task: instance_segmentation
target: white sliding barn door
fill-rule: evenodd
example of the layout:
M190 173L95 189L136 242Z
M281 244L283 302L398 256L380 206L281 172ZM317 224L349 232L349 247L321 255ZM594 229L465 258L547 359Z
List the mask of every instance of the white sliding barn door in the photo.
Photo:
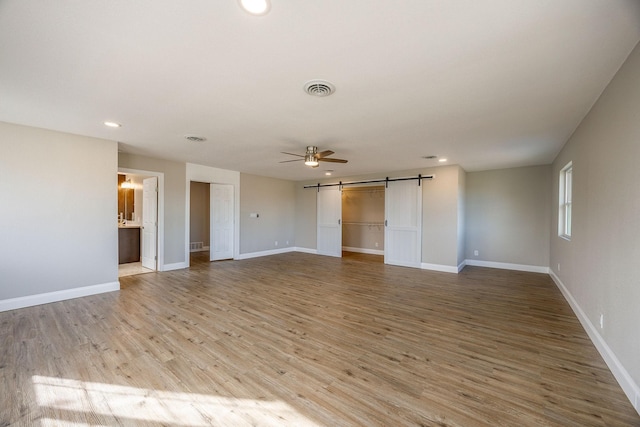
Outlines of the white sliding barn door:
M234 248L234 189L233 185L221 184L210 184L210 261L213 261L233 258Z
M338 257L342 257L342 226L341 222L342 206L342 199L340 187L321 187L317 193L317 254Z
M157 228L158 218L158 177L143 179L143 195L142 218L142 266L153 270L157 270L157 236L158 232Z
M388 264L421 268L421 262L422 187L418 185L418 181L413 180L393 181L388 183L388 187L385 192L385 228L384 261Z

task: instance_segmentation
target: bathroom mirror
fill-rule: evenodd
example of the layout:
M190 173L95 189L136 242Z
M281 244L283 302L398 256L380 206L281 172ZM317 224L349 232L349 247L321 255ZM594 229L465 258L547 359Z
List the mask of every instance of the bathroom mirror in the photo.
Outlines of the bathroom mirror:
M118 174L118 220L125 219L129 222L133 220L132 216L135 211L134 200L134 194L135 190L132 185L132 181L122 174Z

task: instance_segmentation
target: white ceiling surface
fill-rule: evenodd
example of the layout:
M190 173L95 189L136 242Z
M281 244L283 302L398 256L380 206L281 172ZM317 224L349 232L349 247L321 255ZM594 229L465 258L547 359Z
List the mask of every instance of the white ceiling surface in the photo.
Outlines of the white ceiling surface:
M320 178L326 169L335 169L334 177L433 166L439 163L420 157L436 154L471 171L550 163L640 39L640 1L604 0L437 0L374 1L370 0L272 0L271 13L258 18L241 10L236 0L0 0L0 120L119 141L120 151L207 165L260 175L297 180ZM349 159L349 164L323 163L315 170L300 163L278 163L291 158L280 151L303 152L308 144L335 151L334 157ZM301 89L306 81L320 78L336 84L336 93L323 99L309 96ZM196 143L184 140L186 133L204 136L208 141ZM123 123L118 130L103 126L105 119Z

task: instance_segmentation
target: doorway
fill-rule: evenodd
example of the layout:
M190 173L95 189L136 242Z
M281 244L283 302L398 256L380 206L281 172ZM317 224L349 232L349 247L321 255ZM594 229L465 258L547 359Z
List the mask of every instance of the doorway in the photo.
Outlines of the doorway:
M126 169L119 169L118 177L118 277L128 276L161 270L163 259L162 255L163 249L163 220L162 216L163 208L163 173Z
M385 186L367 186L365 187L344 187L342 194L342 216L343 220L342 237L342 250L346 252L367 254L380 256L384 255Z
M384 188L372 190L366 188L363 193L358 193L362 188L353 189L334 184L317 187L317 254L341 257L343 249L372 254L383 254L385 264L421 268L422 233L422 176L413 178L387 179ZM356 196L369 192L371 206L364 208L355 200ZM346 200L355 199L350 207L346 201L343 214L343 193ZM344 237L351 239L343 246ZM361 203L366 199L359 198Z
M210 184L202 182L190 181L190 215L189 222L190 226L189 231L189 249L192 266L195 260L198 263L205 259L209 262L210 244Z
M190 265L194 262L201 263L205 258L208 254L208 261L215 261L232 259L234 255L234 228L235 194L233 185L190 181L189 198L189 253Z

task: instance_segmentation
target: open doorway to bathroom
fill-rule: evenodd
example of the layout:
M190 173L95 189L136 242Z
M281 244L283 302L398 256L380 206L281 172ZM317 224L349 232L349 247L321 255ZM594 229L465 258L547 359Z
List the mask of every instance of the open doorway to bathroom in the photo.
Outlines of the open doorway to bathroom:
M118 276L120 277L151 272L158 270L158 177L134 173L118 172Z

